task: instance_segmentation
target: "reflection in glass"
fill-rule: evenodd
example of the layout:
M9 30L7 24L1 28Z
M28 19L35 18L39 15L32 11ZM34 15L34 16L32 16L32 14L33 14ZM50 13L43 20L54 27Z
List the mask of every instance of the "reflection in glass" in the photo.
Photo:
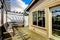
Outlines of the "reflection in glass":
M37 25L37 11L36 11L34 12L33 13L33 25Z
M52 13L52 32L54 36L59 37L60 37L60 6L56 7L55 7L51 9L50 9Z
M38 11L38 26L45 27L45 11L43 9L42 11Z

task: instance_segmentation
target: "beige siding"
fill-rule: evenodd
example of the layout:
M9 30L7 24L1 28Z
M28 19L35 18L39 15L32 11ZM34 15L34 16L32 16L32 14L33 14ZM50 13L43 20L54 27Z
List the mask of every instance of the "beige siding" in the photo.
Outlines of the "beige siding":
M41 3L38 2L36 5L38 6L33 6L29 11L29 29L31 29L36 32L39 33L39 34L44 36L45 34L45 38L47 35L47 37L51 37L52 33L52 16L50 15L52 15L49 10L49 6L50 7L60 4L60 0L46 0ZM37 11L42 9L45 9L45 16L46 14L45 19L45 28L40 28L42 27L37 28L37 26L34 27L32 23L33 21L32 12ZM40 5L37 5L38 4Z

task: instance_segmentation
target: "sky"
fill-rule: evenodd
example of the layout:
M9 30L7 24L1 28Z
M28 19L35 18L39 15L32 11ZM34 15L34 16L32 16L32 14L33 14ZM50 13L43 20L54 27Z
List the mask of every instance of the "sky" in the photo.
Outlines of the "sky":
M31 0L11 0L11 10L14 11L23 12L26 7L33 1Z
M26 2L24 3L29 5L32 1L33 0L23 0L21 1Z

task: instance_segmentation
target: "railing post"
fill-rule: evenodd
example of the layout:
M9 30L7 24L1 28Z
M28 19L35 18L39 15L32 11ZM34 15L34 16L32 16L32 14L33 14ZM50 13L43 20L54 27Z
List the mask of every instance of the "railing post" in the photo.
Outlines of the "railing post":
M0 31L0 40L3 40L2 37L3 39L2 34L3 36L2 27L3 23L3 19L4 7L4 0L0 0L1 4L2 4L0 10L1 8L1 20Z

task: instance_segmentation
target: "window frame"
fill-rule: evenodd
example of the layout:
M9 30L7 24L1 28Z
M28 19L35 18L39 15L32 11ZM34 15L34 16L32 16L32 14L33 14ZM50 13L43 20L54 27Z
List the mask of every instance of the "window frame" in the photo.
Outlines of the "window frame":
M60 5L60 4L59 4L49 7L49 12L50 10L51 14L54 12L51 12L51 9L57 7L59 7ZM51 30L52 34L51 35L55 37L57 36L55 36L53 34L53 30ZM50 24L52 24L51 26L54 27L52 26L54 24L53 23ZM51 19L51 21L52 21L52 20ZM58 38L59 37L57 37L57 38Z
M38 14L38 11L34 11L32 14L34 14L36 12L36 14ZM37 23L35 24L38 24L34 26L36 26L39 24ZM33 20L34 22L34 18L32 18ZM36 20L37 22L39 21L37 20ZM37 16L39 15L35 15ZM35 17L37 18L39 17ZM33 23L33 25L34 25L34 24Z
M45 27L41 26L38 26L38 11L44 11L44 14L46 14L45 11L45 9L41 10L40 10L32 12L32 16L34 13L35 12L37 12L37 25L32 24L32 26L33 26L45 29L47 27L43 26ZM32 19L33 19L33 18L32 17ZM33 22L33 21L32 20L32 22ZM45 25L46 25L46 24L45 23Z

